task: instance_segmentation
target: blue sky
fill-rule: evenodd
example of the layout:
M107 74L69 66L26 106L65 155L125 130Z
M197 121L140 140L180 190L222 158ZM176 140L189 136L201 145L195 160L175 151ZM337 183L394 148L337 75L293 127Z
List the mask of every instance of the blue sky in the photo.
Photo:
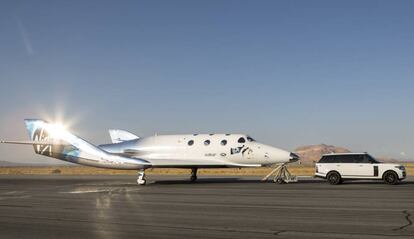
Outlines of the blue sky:
M141 135L204 132L245 132L263 142L289 150L301 145L324 143L347 147L355 151L368 151L374 155L407 159L414 159L414 114L413 110L414 68L414 1L174 1L1 1L0 9L0 138L15 139L27 139L22 118L64 119L76 133L95 144L109 142L107 128L124 128ZM33 160L31 147L1 145L1 160L21 162ZM55 162L42 157L36 156L36 162Z

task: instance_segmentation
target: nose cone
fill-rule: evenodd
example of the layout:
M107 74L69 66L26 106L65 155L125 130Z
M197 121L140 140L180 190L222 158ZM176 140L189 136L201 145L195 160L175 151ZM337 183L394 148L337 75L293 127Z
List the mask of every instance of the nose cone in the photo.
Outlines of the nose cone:
M253 150L253 158L255 163L259 163L263 165L270 165L284 163L288 163L297 161L301 158L297 155L288 151L267 145L254 142L252 142L250 146Z
M290 152L277 148L269 146L265 147L264 146L265 152L265 159L267 155L268 156L267 161L270 163L283 163L290 162L290 161L292 157Z
M297 154L293 153L290 153L289 160L289 162L295 162L300 160L300 158Z

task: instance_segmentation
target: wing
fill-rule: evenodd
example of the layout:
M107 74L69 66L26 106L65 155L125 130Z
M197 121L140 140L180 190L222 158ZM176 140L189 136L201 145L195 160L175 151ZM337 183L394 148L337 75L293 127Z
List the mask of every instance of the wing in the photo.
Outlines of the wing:
M178 158L174 159L170 158L148 158L144 157L147 161L151 163L152 167L160 167L183 168L193 167L208 168L216 168L214 167L223 168L231 168L254 167L260 167L263 165L257 164L242 164L230 162L224 160L216 159L188 159L184 158L180 159Z

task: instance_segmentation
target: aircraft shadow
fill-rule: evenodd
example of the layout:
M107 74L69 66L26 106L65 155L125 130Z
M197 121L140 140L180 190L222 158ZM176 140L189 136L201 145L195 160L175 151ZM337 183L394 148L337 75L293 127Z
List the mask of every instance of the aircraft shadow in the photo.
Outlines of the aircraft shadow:
M199 184L247 184L245 183L252 184L269 184L267 183L277 184L270 180L263 182L258 179L253 179L231 178L206 178L204 179L199 179L195 182L192 182L186 179L169 179L171 180L166 179L153 181L149 184L160 185L165 185L180 184L184 185ZM370 181L366 180L362 181L354 180L356 181L345 181L342 185L388 185L381 181ZM309 180L299 180L298 182L286 183L281 185L298 184L325 184L329 185L328 181L322 180L318 180L313 179ZM395 186L402 185L414 185L414 181L402 181ZM391 185L389 186L393 186L395 185Z
M182 184L186 185L195 184L217 184L224 183L222 184L229 183L264 183L259 180L252 180L254 179L249 180L237 178L208 178L204 179L197 179L197 181L193 182L192 182L187 179L183 179L179 180L180 179L169 180L167 179L163 180L159 180L151 182L150 184L166 185L173 184Z
M243 184L247 183L254 184L269 184L267 183L276 184L276 183L272 182L274 181L269 179L269 180L262 182L260 178L256 179L249 179L233 177L231 178L228 177L224 178L207 178L197 179L197 181L196 182L192 182L186 179L179 180L179 179L170 180L166 179L162 180L157 180L150 183L153 184L160 184L158 185L167 184L188 184L186 185L193 184L224 184L228 183L239 184L243 183ZM299 182L293 182L289 184L315 184L326 183L325 181L321 180L299 180ZM281 184L284 185L288 185L286 184Z

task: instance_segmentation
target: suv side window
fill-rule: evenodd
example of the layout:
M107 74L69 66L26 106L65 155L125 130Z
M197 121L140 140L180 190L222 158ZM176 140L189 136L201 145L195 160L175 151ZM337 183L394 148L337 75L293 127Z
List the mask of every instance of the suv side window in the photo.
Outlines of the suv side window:
M319 163L330 163L330 157L326 156L322 156L322 157L319 161Z
M330 162L333 163L342 163L343 162L342 157L343 156L331 156L330 158Z
M359 163L359 164L363 163L367 164L372 163L376 163L370 156L366 155L360 155L356 154L354 155L350 154L352 155L340 155L324 156L320 159L319 163Z
M364 156L362 155L354 155L354 163L366 163L364 160Z
M341 163L343 162L342 157L344 156L335 155L331 155L333 156L324 156L320 159L319 163Z
M339 156L339 163L354 163L355 159L354 155L341 155L343 156Z
M370 158L365 155L359 155L360 159L360 162L358 163L362 163L366 164L371 163L370 160Z

